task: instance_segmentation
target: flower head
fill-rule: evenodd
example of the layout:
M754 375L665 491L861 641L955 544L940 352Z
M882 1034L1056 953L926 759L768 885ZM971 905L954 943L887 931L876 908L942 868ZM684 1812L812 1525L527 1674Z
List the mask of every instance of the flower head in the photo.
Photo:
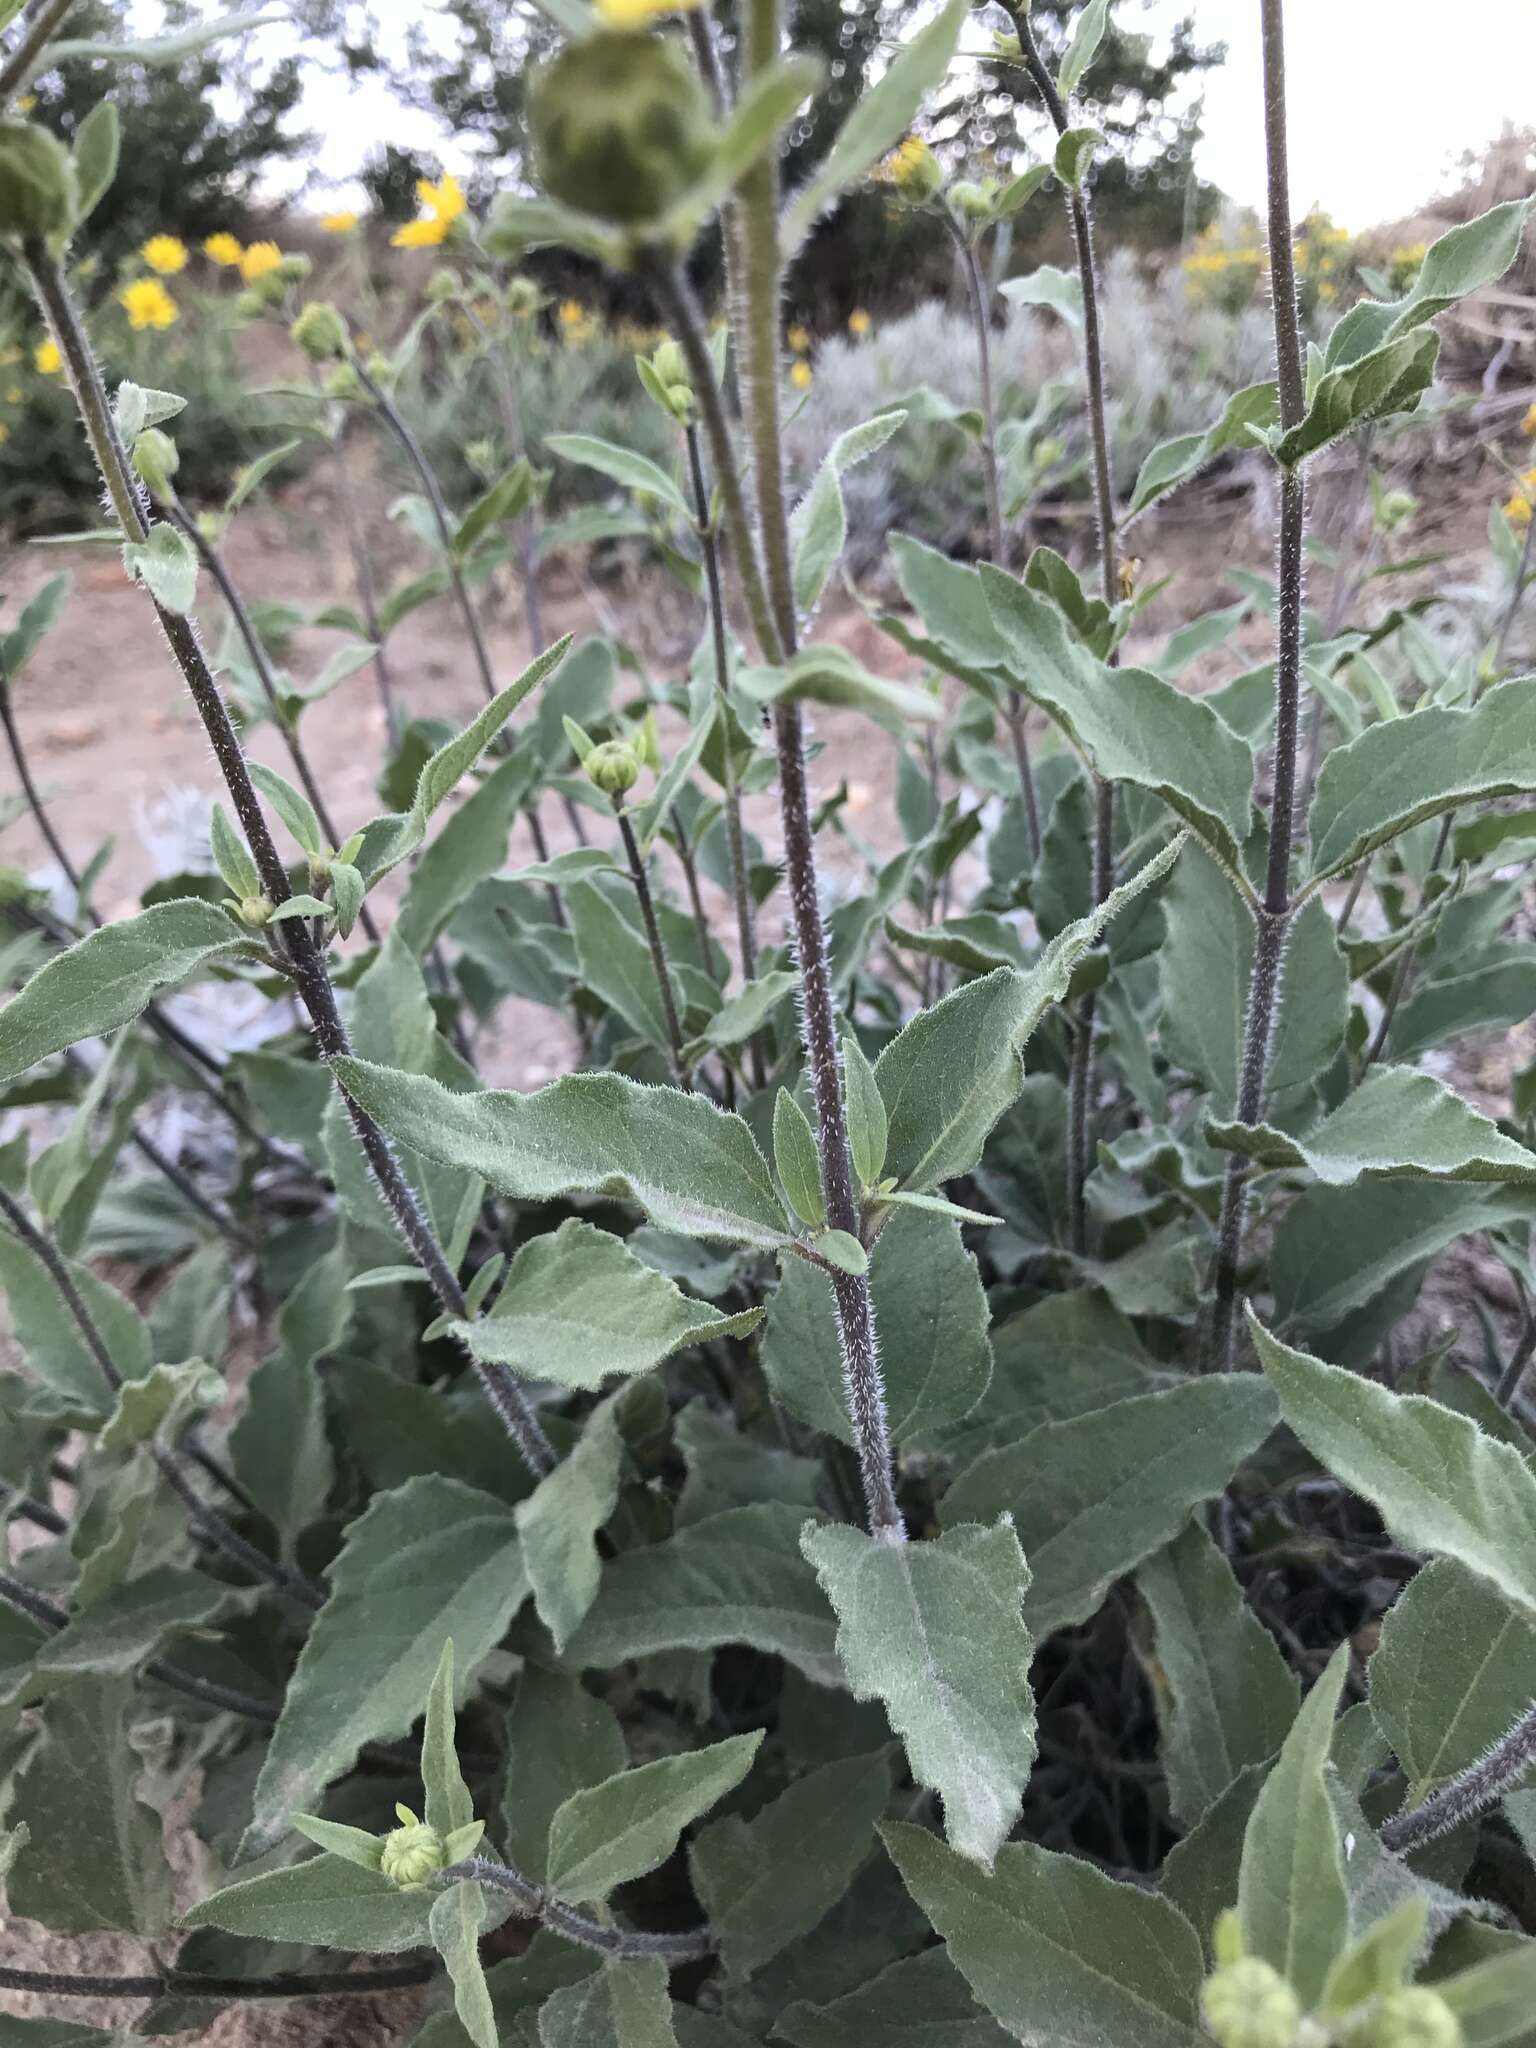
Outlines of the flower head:
M597 12L607 27L623 31L643 30L659 17L693 8L701 4L701 0L597 0Z
M239 260L242 278L248 285L278 269L283 260L282 252L276 243L269 241L261 241L250 245L242 253Z
M321 216L320 225L325 233L340 235L350 233L358 226L360 217L354 210L338 210Z
M243 251L241 243L233 234L221 231L208 236L202 244L203 253L211 261L220 267L238 267L242 264Z
M137 332L151 328L162 330L172 326L179 316L175 301L158 278L147 278L132 281L121 289L117 296L126 313L131 327Z
M915 200L931 198L943 184L942 168L929 146L916 136L908 136L885 160L880 174L906 196Z
M408 1808L397 1804L396 1811L402 1825L384 1837L379 1867L386 1878L401 1889L419 1888L432 1873L444 1867L447 1861L446 1846L435 1829L417 1820Z
M161 233L151 237L142 245L140 253L143 260L152 271L161 276L174 275L184 269L188 261L188 251L184 243L173 235Z
M872 330L873 323L870 314L861 307L850 313L847 323L848 333L856 339L864 339Z
M410 249L437 246L443 242L447 233L447 223L434 217L421 217L400 227L391 237L391 247Z
M789 380L794 389L801 391L809 390L813 382L814 374L809 364L802 360L798 360L790 367Z
M810 348L812 338L809 331L803 324L791 325L786 334L786 342L791 352L797 356L807 354Z
M62 356L58 343L50 337L38 344L34 351L34 365L38 373L47 376L58 375L62 368Z
M1523 418L1521 430L1527 437L1536 437L1536 403L1532 403Z
M1512 525L1523 527L1530 526L1533 515L1532 499L1523 492L1515 492L1505 503L1503 509L1506 517Z
M445 240L452 225L466 210L467 202L457 179L450 172L437 181L418 180L417 193L424 212L418 219L403 226L390 238L392 246L403 248L435 247Z

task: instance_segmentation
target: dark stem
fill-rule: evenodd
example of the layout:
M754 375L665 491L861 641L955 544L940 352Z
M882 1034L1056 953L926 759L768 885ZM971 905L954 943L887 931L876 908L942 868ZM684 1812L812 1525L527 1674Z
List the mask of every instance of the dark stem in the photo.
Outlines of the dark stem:
M494 673L480 624L474 609L454 543L452 522L438 480L421 446L393 402L361 361L351 358L361 384L406 455L423 488L444 555L450 582L473 652L484 693L489 701L497 695Z
M527 456L527 445L520 400L505 348L497 346L467 300L462 307L490 362L508 455L514 461ZM514 524L513 537L516 550L530 658L536 657L546 646L537 566L537 534L532 510L521 513Z
M624 1929L587 1918L556 1899L516 1869L489 1858L471 1857L438 1873L442 1884L470 1880L512 1896L522 1917L535 1919L550 1931L599 1954L621 1957L657 1956L671 1964L703 1959L716 1951L717 1939L709 1927L682 1934L650 1933Z
M31 813L48 848L75 897L77 914L83 914L95 926L100 921L84 899L81 878L53 825L31 773L14 716L9 678L0 668L0 718L16 772Z
M183 1975L173 1969L160 1974L133 1976L103 1976L55 1973L0 1966L0 1989L54 1996L154 1999L170 1996L262 2000L294 1999L373 1994L426 1984L437 1975L441 1965L436 1958L366 1970L277 1975L263 1979Z
M1494 652L1494 673L1502 676L1507 658L1508 641L1520 609L1527 581L1536 562L1536 517L1527 523L1520 560L1510 601L1503 617Z
M1088 991L1078 1002L1069 1078L1068 1190L1070 1243L1073 1253L1080 1258L1086 1256L1088 1245L1086 1186L1092 1149L1093 1038L1096 1014L1096 996ZM1094 776L1095 814L1093 841L1093 902L1101 905L1112 888L1113 786L1102 778Z
M1379 1831L1383 1847L1404 1856L1485 1812L1514 1787L1536 1761L1536 1703L1479 1759L1421 1805L1386 1822Z
M298 734L282 712L276 681L264 646L238 590L228 572L220 551L207 539L178 496L165 501L171 518L189 541L220 592L258 678L274 722L282 738L292 764L331 851L338 849L344 840L333 821ZM378 944L382 936L365 902L357 918L370 942Z
M124 536L142 543L148 532L140 494L123 450L94 355L59 266L41 243L30 243L25 252L34 287L69 372L83 423ZM155 602L157 618L197 709L267 895L276 908L288 899L287 875L269 831L236 733L192 625ZM456 1277L382 1131L369 1115L344 1094L348 1115L373 1177L443 1310L457 1320L465 1317L464 1297ZM286 921L287 968L308 1014L318 1051L326 1062L351 1051L323 954L303 919ZM509 1382L493 1391L499 1414L518 1418L514 1439L537 1474L550 1469L556 1460L538 1421L520 1388Z
M1508 1411L1513 1408L1518 1398L1525 1373L1536 1350L1536 1314L1528 1308L1521 1334L1497 1385L1496 1397L1501 1407Z
M1362 1077L1383 1055L1399 1008L1418 957L1420 942L1416 939L1403 947L1398 957L1379 1023L1363 1062ZM1442 820L1428 870L1431 875L1440 870L1450 840L1455 814L1450 811Z
M25 24L19 41L0 68L0 110L24 87L30 73L48 45L57 35L75 6L75 0L40 0Z
M1344 901L1335 924L1335 931L1342 935L1347 928L1363 889L1369 870L1369 855L1357 863Z
M698 866L691 840L678 808L674 805L668 813L680 865L683 872L696 934L703 959L707 964L710 956L711 936L707 912L702 896Z
M394 697L392 677L385 653L379 622L376 588L363 525L347 464L344 427L337 434L333 446L337 491L346 530L355 586L362 615L374 652L371 664L390 742L399 740L400 716ZM321 387L318 368L314 373L316 386Z
M683 1037L663 939L657 919L644 861L628 815L622 808L622 798L615 798L614 803L627 860L630 880L636 892L664 1016L674 1076L680 1089L692 1093L692 1080L683 1049Z

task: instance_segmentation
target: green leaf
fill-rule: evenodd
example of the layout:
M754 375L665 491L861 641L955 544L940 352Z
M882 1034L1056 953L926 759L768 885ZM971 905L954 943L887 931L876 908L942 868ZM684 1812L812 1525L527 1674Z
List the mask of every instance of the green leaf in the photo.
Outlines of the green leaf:
M905 411L889 410L839 435L832 443L805 497L795 508L790 524L793 590L796 606L803 617L814 611L847 542L847 523L840 479L848 468L876 453L906 421Z
M74 1408L105 1420L115 1403L100 1368L47 1269L31 1251L7 1231L0 1231L0 1277L15 1340L32 1376ZM149 1373L153 1362L150 1328L128 1300L85 1266L67 1260L64 1265L124 1379L132 1382Z
M508 1770L503 1826L511 1861L535 1883L546 1880L550 1820L568 1795L623 1772L627 1761L625 1742L615 1714L576 1679L526 1660L519 1675L506 1727Z
M819 642L797 652L779 667L740 667L734 677L742 693L754 703L768 705L783 701L811 701L833 708L860 711L899 736L911 722L927 723L939 717L942 708L932 695L872 673L842 646Z
M1005 665L1008 648L990 618L978 569L958 562L908 535L898 534L891 536L892 563L903 595L923 620L932 636L962 664L983 671Z
M60 616L72 588L73 578L66 572L49 577L22 607L15 626L0 636L0 675L8 685L14 683L44 636Z
M175 1636L207 1628L245 1610L251 1602L242 1591L188 1569L162 1563L107 1593L88 1608L75 1610L65 1628L48 1638L34 1661L34 1670L61 1678L75 1674L126 1676L137 1670Z
M694 1839L689 1855L695 1883L729 1971L745 1978L819 1924L843 1895L872 1847L874 1829L890 1796L890 1757L884 1751L836 1760L809 1772L747 1821L733 1814L710 1824Z
M779 2015L773 2034L799 2048L1004 2048L1017 2037L1006 2033L973 2001L965 1980L941 1944L891 1964L870 1981L824 2005L799 2000Z
M199 24L194 28L153 38L117 42L101 40L65 38L48 44L46 54L50 66L83 58L155 66L176 64L199 53L215 41L284 19L281 10L263 10L254 12L231 12Z
M332 1822L316 1816L296 1813L291 1819L295 1831L327 1852L364 1869L378 1871L382 1866L383 1837L343 1824Z
M850 1034L842 1040L843 1070L851 1155L861 1183L865 1188L874 1188L882 1178L888 1144L888 1117L875 1075L855 1037Z
M294 452L305 445L304 437L295 437L272 447L237 472L235 484L223 507L226 516L238 510L254 493L271 473ZM364 652L370 657L376 650L369 646Z
M38 1921L59 1934L81 1934L104 1928L153 1938L168 1928L171 1911L171 1874L162 1848L162 1819L140 1799L142 1759L127 1737L136 1704L133 1679L122 1675L85 1677L46 1700L41 1712L42 1737L17 1781L7 1814L8 1826L28 1829L29 1840L6 1881L10 1914Z
M1118 1882L1081 1860L1026 1843L1008 1844L989 1873L916 1826L889 1823L881 1832L902 1877L981 2003L1020 2041L1049 2042L1051 2048L1201 2048L1206 2041L1197 2016L1204 1963L1197 1934L1170 1902L1135 1885Z
M692 515L688 502L674 479L647 456L596 436L566 433L545 436L545 446L555 455L599 472L624 488L655 499L691 525Z
M235 831L221 803L214 802L209 819L210 848L220 877L235 897L242 899L260 894L260 876L242 838Z
M884 1171L907 1191L922 1192L974 1168L993 1125L1020 1093L1023 1048L1048 1008L1066 995L1075 963L1119 912L1170 870L1184 842L1176 840L1094 911L1059 933L1027 973L1004 968L957 990L913 1019L882 1052L874 1070L889 1118L889 1141Z
M679 247L687 246L707 217L721 206L748 171L765 156L801 106L814 94L824 78L824 67L816 56L793 56L768 62L744 81L730 113L714 137L702 170L656 224L658 237L674 235Z
M390 1954L425 1946L430 1942L429 1916L435 1895L430 1889L402 1890L379 1872L333 1854L324 1854L223 1887L182 1916L181 1926L191 1929L213 1927L258 1940L327 1946L370 1954Z
M425 954L458 908L481 882L502 868L515 818L527 799L538 769L522 749L495 767L452 812L413 865L396 927L400 941L419 957ZM609 857L593 849L575 849L587 858L587 871L612 867ZM528 870L504 880L569 879L569 870L552 878ZM333 867L333 892L346 869ZM572 855L560 855L548 867L571 861Z
M1401 1395L1280 1343L1249 1313L1263 1368L1279 1395L1284 1418L1306 1446L1346 1486L1373 1502L1396 1543L1409 1550L1450 1557L1487 1581L1526 1615L1536 1617L1536 1477L1517 1449L1484 1436L1476 1423L1423 1396Z
M678 2048L667 1990L667 1967L657 1956L606 1961L592 1976L556 1991L540 2011L538 2039L542 2048Z
M194 898L178 898L92 932L46 962L0 1012L0 1084L13 1080L39 1061L86 1037L106 1036L135 1019L155 996L184 982L213 959L253 949L249 934L225 912Z
M1419 1804L1481 1758L1536 1698L1536 1622L1509 1602L1492 1584L1450 1557L1442 1557L1421 1568L1383 1618L1378 1648L1369 1665L1371 1711L1401 1764L1408 1783L1405 1807Z
M279 1350L257 1367L247 1386L245 1407L230 1436L230 1449L240 1483L279 1534L284 1560L292 1561L300 1534L323 1514L334 1475L334 1462L326 1424L324 1387L317 1366L340 1347L351 1321L355 1301L345 1288L350 1268L345 1250L338 1248L315 1262L289 1294L279 1315Z
M1005 280L1001 288L1002 295L1010 304L1042 307L1054 313L1078 335L1083 333L1085 317L1083 292L1079 275L1045 263L1025 276Z
M557 1896L573 1903L603 1900L616 1888L656 1868L671 1855L684 1828L719 1801L747 1775L762 1739L760 1730L689 1752L661 1758L572 1793L555 1813L550 1824L548 1883Z
M1536 1943L1525 1942L1503 1954L1493 1956L1451 1976L1438 1978L1432 1986L1460 2022L1465 2048L1527 2048L1531 2033L1531 2017L1536 1991Z
M430 818L495 737L517 706L560 665L572 642L567 634L534 660L516 680L494 698L468 727L434 752L422 767L410 811L376 820L367 828L364 847L357 864L363 869L370 886L422 845Z
M682 1292L669 1278L638 1260L620 1240L577 1218L569 1218L555 1231L529 1240L516 1254L504 1286L488 1316L451 1326L473 1357L574 1388L596 1390L609 1375L648 1372L673 1352L714 1338L745 1335L762 1319L761 1307L729 1316Z
M145 542L125 542L122 549L124 564L131 578L143 582L160 608L178 616L185 616L195 601L199 562L191 543L177 528L163 521L151 525Z
M251 779L260 793L265 797L299 846L306 854L319 855L329 851L313 806L305 795L274 770L258 762L248 763Z
M1072 192L1081 192L1095 153L1104 140L1101 131L1091 125L1069 129L1058 138L1052 162L1057 176Z
M1440 1080L1404 1067L1373 1069L1355 1092L1304 1138L1292 1138L1268 1126L1206 1122L1206 1135L1212 1143L1256 1160L1265 1166L1306 1167L1318 1181L1334 1186L1396 1179L1528 1183L1536 1180L1536 1157L1508 1137Z
M1078 18L1071 42L1062 58L1057 79L1058 89L1063 100L1070 100L1097 53L1107 25L1109 0L1088 0Z
M83 225L110 188L117 174L120 149L120 123L116 102L104 98L92 108L77 128L72 151L77 177L78 196L75 211L75 229Z
M1254 916L1213 859L1197 846L1187 850L1162 900L1166 936L1157 956L1162 1009L1161 1048L1171 1062L1199 1078L1210 1092L1210 1112L1219 1118L1235 1114L1255 942ZM1318 1078L1343 1048L1348 1017L1349 968L1335 936L1332 918L1320 901L1305 903L1292 922L1284 963L1267 1080L1267 1115L1284 1124L1312 1108Z
M890 1432L898 1447L968 1413L986 1388L991 1366L986 1302L977 1267L952 1220L914 1213L894 1215L878 1237L868 1264ZM856 1442L847 1406L831 1279L799 1258L787 1258L777 1293L771 1298L762 1347L762 1367L776 1398L801 1420L847 1444Z
M454 550L461 558L468 555L479 540L494 527L518 519L533 502L539 487L539 478L525 457L521 457L487 488L458 524L453 539Z
M606 894L589 882L576 882L566 889L566 900L582 981L639 1036L664 1049L669 1043L669 1032L655 968L648 945L638 928L626 919Z
M582 1191L633 1200L659 1227L681 1234L776 1248L787 1236L783 1212L766 1162L742 1118L722 1111L700 1096L637 1083L617 1075L571 1075L530 1096L508 1090L455 1095L434 1080L352 1058L338 1058L330 1064L345 1089L394 1139L429 1158L479 1173L503 1194L534 1201Z
M1491 690L1468 710L1429 705L1409 715L1369 726L1356 739L1329 751L1318 774L1310 820L1313 881L1341 872L1420 821L1475 802L1536 790L1536 677L1521 677Z
M1330 1969L1349 1939L1349 1901L1344 1876L1339 1827L1325 1774L1341 1691L1348 1671L1348 1644L1341 1645L1306 1698L1252 1812L1245 1832L1238 1892L1238 1909L1246 1951L1271 1964L1291 1985L1308 2011L1320 2000Z
M419 1713L446 1639L454 1640L465 1679L494 1647L528 1592L513 1516L505 1505L452 1478L420 1477L375 1498L351 1525L330 1575L330 1595L304 1642L257 1784L242 1855L258 1855L281 1838L295 1807L313 1807L321 1790L350 1766L365 1741L404 1736Z
M667 1650L712 1650L726 1643L743 1643L791 1662L817 1685L836 1686L843 1682L835 1648L835 1621L811 1567L801 1556L798 1539L806 1519L803 1507L765 1503L728 1510L688 1525L665 1542L624 1554L605 1565L598 1597L567 1649L565 1662L573 1668L605 1667Z
M1174 1541L1140 1567L1136 1583L1153 1619L1155 1664L1150 1673L1162 1734L1161 1756L1168 1783L1170 1809L1185 1829L1193 1828L1248 1765L1266 1762L1279 1748L1297 1712L1298 1686L1272 1636L1247 1604L1229 1562L1196 1517Z
M873 88L858 99L817 170L788 204L779 230L782 261L790 261L819 216L845 190L860 179L906 134L921 106L946 75L967 16L969 0L949 0L944 9L900 50Z
M848 1526L807 1528L801 1543L839 1617L837 1645L850 1689L858 1700L880 1699L904 1744L914 1779L943 1798L947 1839L963 1855L989 1865L1017 1819L1035 1752L1034 1704L1027 1679L1032 1645L1019 1611L1031 1576L1017 1539L1006 1519L993 1528L961 1525L923 1543L890 1542Z
M869 1270L868 1254L857 1238L849 1232L833 1229L818 1231L812 1241L814 1250L824 1259L841 1271L862 1278Z
M1325 2015L1344 2015L1377 1996L1403 1988L1411 1972L1414 1959L1423 1947L1427 1929L1428 1901L1424 1893L1411 1893L1400 1905L1380 1915L1342 1951L1330 1969L1322 2007Z
M1313 387L1304 419L1274 443L1276 459L1289 469L1358 426L1413 407L1433 382L1441 341L1434 331L1420 327L1342 367L1326 370Z
M1017 687L1056 719L1102 777L1148 789L1193 826L1230 869L1240 870L1240 850L1249 832L1252 807L1253 753L1209 705L1147 670L1110 668L1071 637L1064 616L1052 601L1005 572L984 563L979 571L992 619L1008 647L1010 669Z
M486 1918L485 1896L477 1883L462 1881L438 1892L432 1901L428 1921L431 1940L443 1959L454 1988L455 2012L476 2048L500 2048L500 2036L479 1955L478 1943Z
M426 1799L423 1820L445 1837L462 1828L473 1819L473 1800L460 1770L455 1745L454 1645L451 1637L446 1637L427 1698L421 1767Z
M561 1651L597 1596L602 1568L594 1540L617 1506L624 1455L619 1408L622 1391L594 1408L570 1454L541 1478L533 1493L514 1511L536 1610Z
M774 969L742 985L735 996L721 1006L701 1033L696 1045L728 1048L743 1044L768 1023L777 1009L797 986L797 976L789 969Z
M1386 1051L1392 1060L1411 1060L1455 1037L1521 1023L1536 1009L1536 957L1509 949L1503 958L1465 973L1450 973L1439 979L1427 979L1413 995L1400 1005L1389 1032Z
M1086 1618L1100 1605L1110 1585L1173 1537L1195 1505L1222 1492L1239 1466L1259 1448L1277 1421L1275 1403L1256 1375L1224 1375L1195 1380L1034 1430L1024 1441L988 1452L953 1482L939 1506L944 1525L985 1521L1010 1512L1030 1563L1031 1581L1025 1604L1025 1620L1036 1638Z
M1276 385L1271 381L1254 384L1232 396L1218 421L1202 433L1179 436L1156 445L1143 461L1127 511L1131 517L1191 478L1222 453L1254 445L1253 428L1265 433L1278 421L1278 394Z
M1412 290L1397 304L1358 303L1336 326L1329 338L1325 361L1330 368L1351 363L1445 311L1460 298L1496 281L1513 263L1521 245L1533 202L1527 199L1504 203L1441 236L1428 250Z
M825 1222L826 1211L821 1182L820 1162L815 1135L804 1111L787 1089L779 1088L773 1114L774 1166L794 1214L814 1230Z

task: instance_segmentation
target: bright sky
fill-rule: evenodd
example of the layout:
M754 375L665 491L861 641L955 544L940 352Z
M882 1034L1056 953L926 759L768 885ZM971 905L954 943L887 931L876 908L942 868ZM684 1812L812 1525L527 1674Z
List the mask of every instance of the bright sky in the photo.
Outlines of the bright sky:
M1494 139L1506 121L1536 125L1536 0L1300 0L1286 0L1291 102L1293 211L1299 218L1316 202L1354 231L1408 214L1455 181L1455 160ZM1228 63L1205 79L1204 140L1197 157L1199 170L1242 204L1262 204L1263 178L1258 0L1116 0L1115 13L1127 26L1157 33L1190 12L1200 41L1227 43ZM427 118L402 112L375 81L352 88L314 72L304 114L320 132L319 167L329 197L355 197L349 178L382 134L429 151L441 148L446 164L462 166L462 157ZM380 11L385 24L405 0L386 0ZM274 48L285 46L284 30L268 30Z

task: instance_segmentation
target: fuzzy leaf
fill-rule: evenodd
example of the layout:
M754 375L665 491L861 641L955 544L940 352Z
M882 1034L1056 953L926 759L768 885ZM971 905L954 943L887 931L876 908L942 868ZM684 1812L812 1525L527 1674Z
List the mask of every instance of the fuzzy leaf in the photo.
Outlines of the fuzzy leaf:
M1013 1531L1004 1520L993 1529L964 1524L923 1543L891 1543L850 1527L808 1528L801 1541L839 1617L837 1647L855 1699L880 1699L904 1743L913 1776L943 1799L947 1837L960 1854L989 1865L1017 1818L1035 1752L1034 1705L1027 1678L1032 1646L1019 1609L1031 1576Z
M648 457L593 435L562 433L545 436L545 446L557 456L595 470L630 491L655 499L690 524L693 515L684 495L672 477Z
M175 1636L207 1628L249 1607L249 1595L192 1570L164 1564L155 1566L72 1615L66 1627L49 1638L34 1661L34 1671L62 1677L74 1674L129 1675Z
M698 1096L638 1083L615 1074L571 1075L532 1095L505 1090L456 1095L434 1080L352 1058L338 1058L330 1064L349 1094L398 1141L432 1159L479 1173L502 1193L524 1200L543 1200L579 1191L632 1199L660 1227L685 1235L773 1247L789 1234L769 1170L745 1122Z
M1304 419L1275 442L1276 460L1290 468L1360 425L1412 407L1433 382L1441 340L1434 331L1420 327L1343 366L1325 371L1313 387Z
M729 1316L682 1292L670 1279L638 1260L619 1239L579 1219L569 1217L558 1229L527 1241L517 1253L494 1307L486 1316L450 1326L474 1357L573 1388L595 1390L611 1375L645 1373L678 1350L716 1338L745 1335L763 1318L760 1307Z
M1251 385L1230 398L1220 420L1202 433L1183 435L1158 444L1143 460L1128 509L1132 516L1194 476L1220 453L1253 446L1252 426L1266 431L1278 420L1278 392L1273 381Z
M667 1990L666 1963L654 1956L609 1960L584 1980L557 1990L544 2005L537 2022L540 2048L678 2048Z
M429 1916L435 1895L430 1889L402 1890L380 1872L329 1853L225 1886L183 1915L181 1925L190 1929L213 1927L258 1940L327 1946L371 1954L392 1954L429 1944Z
M843 1066L850 1149L856 1171L864 1187L873 1188L882 1178L888 1143L888 1118L874 1073L855 1037L849 1035L842 1040Z
M526 1661L519 1675L506 1726L508 1769L503 1825L512 1862L537 1884L546 1877L550 1819L570 1794L623 1772L628 1758L622 1731L611 1709L584 1689L579 1680Z
M1002 1848L990 1873L960 1856L922 1828L890 1823L881 1832L903 1878L981 2003L1020 2041L1049 2043L1051 2048L1200 2048L1207 2038L1199 2025L1198 2000L1205 1969L1199 1939L1175 1907L1152 1892L1111 1879L1083 1861L1022 1842Z
M798 2048L1004 2048L1017 2037L1004 2032L973 2000L965 1980L941 1944L895 1962L855 1990L820 2006L800 2000L780 2014L773 2033Z
M814 611L847 541L847 523L840 479L847 469L875 454L906 421L904 410L888 410L836 437L803 500L796 507L789 526L793 556L793 586L796 605L803 616Z
M476 2048L500 2048L500 2038L479 1955L478 1941L486 1919L485 1896L479 1884L462 1881L437 1893L431 1904L428 1920L429 1934L445 1964L454 1989L455 2012Z
M556 1895L573 1903L606 1899L613 1890L655 1868L670 1856L683 1829L726 1795L747 1775L762 1739L760 1730L689 1752L660 1758L573 1793L555 1813L550 1823L548 1883Z
M1259 1448L1277 1420L1276 1404L1253 1375L1222 1375L1191 1381L1163 1392L1142 1395L1064 1422L1043 1424L1022 1442L987 1453L952 1483L940 1506L944 1524L982 1522L1010 1512L1030 1563L1031 1581L1025 1604L1025 1619L1036 1638L1086 1618L1097 1608L1114 1579L1133 1569L1179 1530L1193 1506L1222 1492L1239 1466Z
M826 1210L821 1181L820 1161L815 1135L804 1110L787 1089L781 1087L775 1099L772 1127L775 1170L791 1208L799 1218L813 1230L825 1223Z
M533 1493L514 1510L536 1610L560 1651L591 1606L600 1585L601 1567L594 1540L617 1506L624 1451L619 1410L622 1391L592 1410L572 1451L541 1478Z
M132 579L143 582L162 611L184 617L195 601L199 563L191 542L175 527L160 520L151 526L144 542L125 541L122 550L124 563Z

